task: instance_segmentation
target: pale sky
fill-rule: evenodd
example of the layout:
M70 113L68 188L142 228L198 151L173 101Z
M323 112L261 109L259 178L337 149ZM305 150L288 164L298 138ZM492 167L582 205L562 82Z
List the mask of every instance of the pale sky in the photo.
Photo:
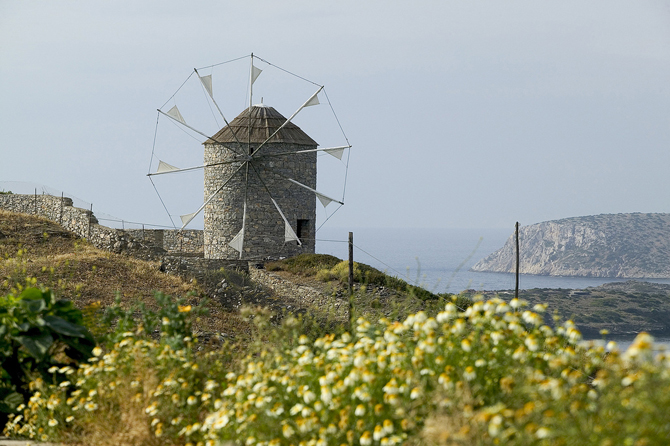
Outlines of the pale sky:
M345 204L327 224L336 227L478 228L504 227L588 214L631 212L670 212L670 5L661 1L378 1L340 0L336 2L287 0L283 1L22 1L0 0L0 181L24 181L42 184L94 203L95 209L131 221L165 224L170 222L147 176L152 151L157 111L194 69L252 54L324 86L352 146ZM166 200L174 204L174 214L202 204L202 185L184 175L185 188L165 187ZM305 111L294 121L324 146L342 142L326 140L332 135ZM279 90L287 97L295 93L266 71L259 80L259 89L269 106ZM243 110L246 84L225 86L240 89L242 99L229 103L221 97L229 120ZM332 188L326 168L319 165L320 187ZM202 161L202 149L197 143L188 149L196 163ZM227 79L214 77L215 95ZM305 94L296 87L294 102L303 103ZM279 109L286 117L293 112L292 106Z

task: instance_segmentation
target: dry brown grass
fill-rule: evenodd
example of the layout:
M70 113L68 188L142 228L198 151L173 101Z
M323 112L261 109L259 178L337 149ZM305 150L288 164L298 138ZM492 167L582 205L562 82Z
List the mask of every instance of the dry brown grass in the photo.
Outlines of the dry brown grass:
M126 377L127 382L137 381L143 385L143 390L129 386L117 386L113 392L108 393L114 397L99 399L105 403L98 407L94 414L82 414L81 418L75 417L77 425L71 432L70 436L64 439L65 443L72 446L149 446L170 445L175 444L169 439L159 438L155 436L145 411L151 399L151 395L159 381L156 372L143 355L137 354L135 358L131 376Z
M58 297L72 300L81 309L99 301L102 309L113 304L117 294L122 297L122 305L129 307L133 304L142 302L149 308L156 309L155 292L161 292L170 296L187 298L190 304L197 304L203 300L204 293L195 281L159 271L159 263L144 261L98 249L55 223L43 218L25 214L12 213L0 210L0 293L8 293L19 284L24 284L27 277L38 279L36 283L53 289ZM217 302L211 301L207 304L210 316L194 323L195 332L222 333L232 334L249 331L247 325L239 315L227 311Z

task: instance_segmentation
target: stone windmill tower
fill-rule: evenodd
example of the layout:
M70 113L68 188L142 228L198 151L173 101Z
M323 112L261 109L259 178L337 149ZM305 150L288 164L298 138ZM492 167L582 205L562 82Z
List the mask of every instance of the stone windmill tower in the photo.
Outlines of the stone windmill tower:
M204 136L204 165L180 169L159 159L157 171L147 174L151 176L204 169L204 202L195 212L180 216L182 222L181 231L200 213L204 211L204 258L209 259L223 259L258 260L315 252L316 208L317 199L324 207L333 202L343 205L344 189L341 201L316 190L318 153L325 153L337 159L346 168L349 162L342 162L343 153L351 147L342 130L347 145L322 148L292 121L305 108L319 104L319 95L325 88L289 72L290 74L319 87L288 119L267 105L253 105L253 86L262 70L253 65L256 58L272 67L276 67L252 54L249 75L249 106L230 122L223 115L213 93L211 74L203 76L196 69L162 108L174 99L175 105L167 111L158 108L159 115L168 118L186 133ZM194 73L208 99L210 112L217 109L226 125L214 134L204 132L186 122L176 104L177 100L188 105L178 94ZM206 67L213 70L241 58ZM339 121L332 111L339 127Z
M315 191L317 172L317 142L273 108L265 105L254 105L242 113L204 143L204 199L214 196L204 208L204 258L219 259L261 259L278 255L289 256L305 252L314 253L314 233L316 218L316 200L312 191L296 184L297 182ZM222 182L229 178L222 188Z

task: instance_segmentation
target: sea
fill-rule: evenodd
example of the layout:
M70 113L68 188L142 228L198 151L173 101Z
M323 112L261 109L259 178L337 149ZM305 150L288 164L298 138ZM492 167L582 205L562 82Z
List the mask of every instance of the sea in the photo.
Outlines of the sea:
M468 271L474 264L503 246L514 230L497 228L475 229L466 228L458 229L358 228L331 228L324 226L317 233L316 249L317 253L330 254L343 259L348 259L348 233L353 232L354 260L374 267L391 275L396 276L412 284L421 286L435 293L458 293L466 289L483 290L513 290L515 286L515 275L511 273L488 273ZM625 281L629 279L523 275L519 279L519 289L550 288L579 289L598 286L605 283ZM623 349L629 345L633 338L615 339ZM636 279L652 282L670 284L670 279ZM670 348L670 337L656 340Z

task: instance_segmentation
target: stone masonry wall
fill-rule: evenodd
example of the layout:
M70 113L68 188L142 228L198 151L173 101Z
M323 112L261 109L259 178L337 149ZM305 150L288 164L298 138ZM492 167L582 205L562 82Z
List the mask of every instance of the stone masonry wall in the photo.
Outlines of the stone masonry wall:
M126 253L135 257L150 260L159 258L165 251L161 248L146 244L130 235L127 231L115 229L100 225L92 212L84 209L73 207L71 199L45 195L0 194L0 209L15 212L37 215L59 223L66 229L89 241L96 247L118 253Z
M98 224L98 220L90 210L73 207L73 202L71 198L42 195L0 194L0 209L15 212L41 216L60 224L66 229L89 241L96 247L118 253L124 252L143 259L156 259L167 253L172 254L182 253L192 255L203 255L203 230L186 230L181 233L177 230L131 229L123 230L111 228Z
M284 279L277 274L266 270L257 268L252 264L249 264L248 272L252 280L272 290L282 301L286 302L290 301L294 302L300 307L317 307L323 310L330 309L332 310L336 318L342 321L346 321L348 317L348 303L347 299L338 298L324 293L310 286L298 284Z
M204 235L202 230L189 230L179 231L177 230L135 229L125 231L135 238L141 240L146 243L164 249L167 253L202 254L203 252Z
M316 189L316 152L294 154L298 150L315 149L316 146L267 143L250 162L249 168L241 168L241 161L232 161L237 157L232 150L243 153L250 149L246 144L226 143L226 147L216 144L204 144L204 159L206 164L216 164L205 169L204 178L205 199L216 193L215 197L205 207L204 217L205 221L204 253L206 258L219 258L238 259L240 254L228 244L242 228L245 198L247 205L243 252L242 258L251 260L292 256L302 253L313 253L315 248L316 198L314 193L288 181L287 178L291 178L311 188ZM301 239L302 245L298 245L296 241L285 242L285 224L271 199L278 204L292 228ZM297 221L301 221L300 234Z

